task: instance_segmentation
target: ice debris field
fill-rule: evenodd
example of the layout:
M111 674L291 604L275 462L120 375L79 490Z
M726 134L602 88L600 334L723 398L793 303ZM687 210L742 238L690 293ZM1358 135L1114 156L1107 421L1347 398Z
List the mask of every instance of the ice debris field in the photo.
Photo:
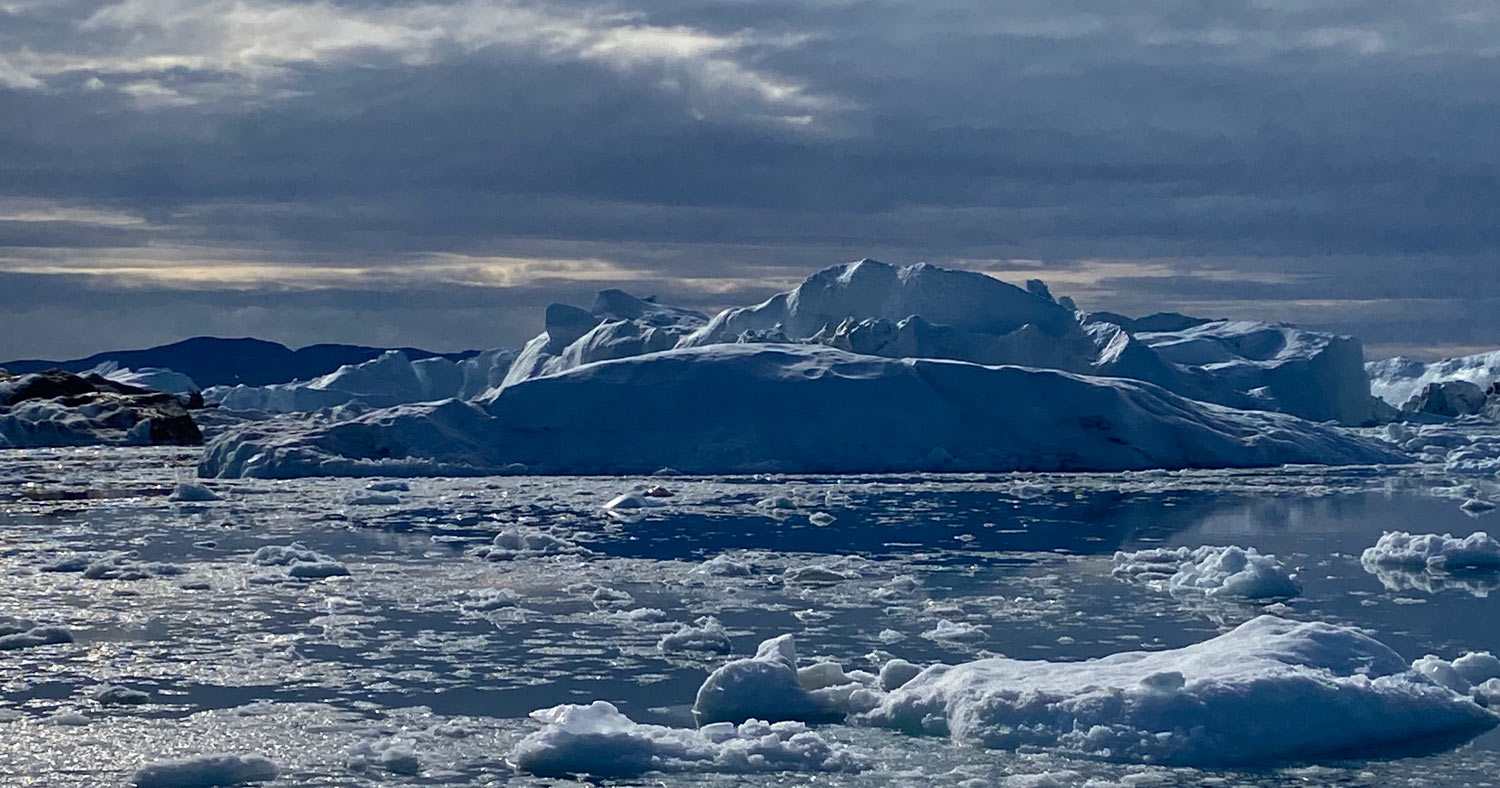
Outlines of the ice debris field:
M1500 439L1490 402L1491 358L1365 363L1358 341L1282 325L1082 312L1035 281L1023 289L965 272L864 261L819 272L791 292L713 317L607 290L590 309L553 305L542 334L523 348L441 356L396 350L301 379L203 387L166 366L109 362L0 378L0 719L0 785L152 786L659 785L994 786L1463 786L1500 784L1500 549L1490 522L1500 496Z

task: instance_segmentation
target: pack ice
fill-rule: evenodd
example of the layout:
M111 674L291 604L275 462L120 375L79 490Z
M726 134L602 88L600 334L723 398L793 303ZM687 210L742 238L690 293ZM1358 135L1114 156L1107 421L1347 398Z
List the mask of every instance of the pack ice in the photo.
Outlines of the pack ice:
M666 466L689 473L1073 470L1268 466L1289 463L1357 464L1404 461L1400 451L1290 414L1361 424L1375 417L1377 401L1369 396L1357 342L1286 327L1169 317L1141 321L1076 313L1034 286L1030 292L978 274L920 265L901 268L865 260L819 272L794 290L754 307L727 310L711 320L698 313L606 290L590 311L556 304L546 311L546 332L524 347L500 385L473 400L403 405L344 418L292 418L240 425L211 442L199 470L204 476L455 475L513 472L608 474L650 473Z
M1439 667L1430 656L1410 666L1388 647L1353 628L1261 616L1213 639L1175 650L1121 653L1099 659L1068 663L991 658L955 666L932 666L884 697L875 708L856 717L861 722L1001 749L1038 747L1104 760L1190 766L1243 766L1367 757L1388 757L1434 751L1475 736L1499 724L1500 719L1469 694L1469 685L1432 679Z

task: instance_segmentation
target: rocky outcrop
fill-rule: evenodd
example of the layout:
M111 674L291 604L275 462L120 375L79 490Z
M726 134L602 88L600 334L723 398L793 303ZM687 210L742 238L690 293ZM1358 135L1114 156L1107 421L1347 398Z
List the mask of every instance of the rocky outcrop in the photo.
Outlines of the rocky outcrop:
M0 369L0 448L100 445L197 445L204 441L201 432L177 396L112 381L97 375L82 376L56 370L14 376Z

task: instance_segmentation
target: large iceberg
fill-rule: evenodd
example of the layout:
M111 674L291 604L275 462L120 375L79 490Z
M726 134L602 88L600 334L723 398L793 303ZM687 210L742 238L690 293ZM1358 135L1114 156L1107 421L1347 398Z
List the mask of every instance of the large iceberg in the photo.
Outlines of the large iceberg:
M545 331L527 345L505 379L507 386L593 362L666 350L737 343L817 343L861 354L893 358L941 358L990 365L1019 365L1148 381L1193 399L1242 408L1279 411L1312 419L1362 425L1379 421L1389 410L1370 395L1360 343L1353 338L1307 331L1280 324L1205 320L1170 314L1133 319L1107 313L1077 313L1066 300L1056 301L1039 281L1023 289L982 274L924 264L896 267L869 259L819 270L796 288L753 306L725 310L711 320L696 312L636 299L617 290L604 291L590 311L556 303L547 309Z
M366 362L342 366L332 372L310 380L259 386L214 386L204 392L205 401L226 409L271 412L305 412L355 403L377 408L450 398L471 399L501 384L516 355L515 350L492 349L458 361L439 356L412 360L402 351L392 350Z
M1382 442L1282 414L1240 410L1188 400L1152 384L1048 370L925 359L887 359L819 346L751 343L687 348L592 363L503 387L471 403L454 400L375 411L343 422L284 420L233 428L210 443L199 469L202 476L246 476L483 474L518 470L548 474L639 474L669 467L688 473L776 472L1075 471L1208 467L1254 467L1293 463L1366 464L1404 461L1405 457Z
M1104 760L1191 766L1257 765L1413 754L1439 749L1493 728L1500 719L1471 696L1434 681L1422 665L1412 667L1388 647L1355 629L1322 623L1302 623L1263 615L1213 639L1175 650L1121 653L1099 659L1070 663L992 658L955 666L933 666L885 696L873 710L855 716L861 722L1002 749L1038 747Z

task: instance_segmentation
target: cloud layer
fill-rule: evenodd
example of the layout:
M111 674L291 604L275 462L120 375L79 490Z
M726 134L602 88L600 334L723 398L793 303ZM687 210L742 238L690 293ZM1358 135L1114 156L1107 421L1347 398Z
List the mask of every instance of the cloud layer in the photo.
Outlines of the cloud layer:
M1500 343L1495 260L1500 244L1500 153L1492 134L1500 119L1500 7L1475 0L1232 0L1216 3L999 0L926 4L873 0L448 2L241 0L0 0L0 293L0 320L22 328L0 334L0 357L72 355L205 333L255 334L296 344L320 341L425 344L441 349L517 342L538 330L539 307L552 300L584 301L601 285L658 293L707 308L762 296L821 266L863 256L960 265L1006 277L1041 276L1088 307L1287 319L1355 332L1380 352L1434 353Z

